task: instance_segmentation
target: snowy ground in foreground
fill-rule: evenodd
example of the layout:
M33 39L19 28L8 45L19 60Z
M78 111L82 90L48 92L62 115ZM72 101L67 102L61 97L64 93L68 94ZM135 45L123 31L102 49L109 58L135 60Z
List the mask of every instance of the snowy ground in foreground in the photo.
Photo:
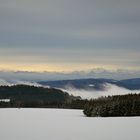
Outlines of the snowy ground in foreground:
M77 110L49 109L0 109L0 139L3 140L139 140L140 138L140 117L120 118L92 118L84 117L84 116L81 110Z

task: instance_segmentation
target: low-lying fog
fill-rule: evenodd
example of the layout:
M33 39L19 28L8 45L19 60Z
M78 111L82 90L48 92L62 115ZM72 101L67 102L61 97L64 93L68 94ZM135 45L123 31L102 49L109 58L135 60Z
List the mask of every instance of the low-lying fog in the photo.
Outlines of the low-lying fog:
M5 85L11 86L14 85L18 85L19 84L24 85L37 86L38 87L39 86L43 86L35 82L24 81L14 80L9 82L3 79L0 79L0 86Z
M133 94L137 93L136 94L140 93L140 90L131 90L121 87L111 84L107 83L105 85L105 89L103 90L89 90L81 89L77 89L73 87L68 87L64 89L60 89L62 90L69 93L70 94L76 96L80 96L84 99L88 99L101 97L102 96L117 95ZM43 86L35 82L23 81L17 81L7 82L6 80L2 79L0 79L0 85L12 85L21 84L35 86ZM44 87L48 87L50 86L46 86Z
M68 92L68 93L73 95L76 96L80 96L84 99L97 98L102 96L117 95L122 95L129 94L129 93L133 94L137 93L136 94L140 93L140 90L131 90L121 87L111 84L106 83L105 86L106 87L105 90L90 90L78 89L70 87L69 87L66 89L61 89L64 91Z

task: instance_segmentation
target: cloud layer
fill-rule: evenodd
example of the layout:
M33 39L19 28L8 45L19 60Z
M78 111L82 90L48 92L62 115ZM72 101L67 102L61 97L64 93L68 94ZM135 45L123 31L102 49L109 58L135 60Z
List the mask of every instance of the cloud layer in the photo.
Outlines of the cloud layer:
M19 70L29 70L38 69L40 71L51 71L56 70L60 71L77 70L82 70L87 67L100 67L112 69L124 68L129 69L140 69L139 55L140 49L140 7L139 9L140 1L138 0L74 0L5 0L0 0L0 20L1 18L0 27L0 69L11 69L15 67ZM43 68L39 68L42 64Z
M28 81L32 82L41 81L65 80L76 79L93 78L102 78L118 80L128 79L135 78L140 78L140 71L136 71L120 70L113 71L102 69L92 69L94 70L84 71L76 71L68 73L62 72L25 72L20 71L16 72L10 71L0 71L0 79L5 79L1 82L4 83L8 81L10 82L17 81Z

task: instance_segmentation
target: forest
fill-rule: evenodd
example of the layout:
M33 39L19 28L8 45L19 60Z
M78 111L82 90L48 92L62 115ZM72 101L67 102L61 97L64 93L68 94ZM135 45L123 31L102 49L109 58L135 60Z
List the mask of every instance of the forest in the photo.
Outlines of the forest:
M34 108L35 107L42 108L50 107L59 108L63 108L64 106L64 105L68 104L73 101L78 99L82 99L79 97L75 97L69 94L58 89L50 88L37 87L33 86L23 85L16 85L12 86L0 86L0 96L1 102L0 103L0 107L19 107L17 108L24 107L30 107ZM11 101L9 102L2 101L4 99L8 99Z
M89 117L99 117L120 116L140 116L140 94L117 95L115 96L101 97L97 99L93 99L89 100L85 99L85 100L78 96L69 95L67 92L64 92L58 89L50 88L37 87L33 86L21 85L14 85L12 86L0 86L0 108L56 108L77 109L82 109L85 115ZM10 102L5 102L4 99L8 99L9 101Z
M86 103L84 107L84 114L89 117L105 117L128 116L140 116L140 94L130 94L126 95L120 95L104 97L99 97L101 98L91 100Z

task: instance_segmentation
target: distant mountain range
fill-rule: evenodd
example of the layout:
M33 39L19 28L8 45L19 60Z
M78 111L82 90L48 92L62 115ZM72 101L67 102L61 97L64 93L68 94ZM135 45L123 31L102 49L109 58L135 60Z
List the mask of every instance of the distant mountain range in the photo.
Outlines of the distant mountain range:
M55 88L60 88L67 89L68 87L72 87L78 89L95 90L103 90L105 89L105 85L106 83L111 84L131 90L139 90L140 88L140 78L135 78L137 79L131 79L121 80L105 79L80 79L68 80L52 81L43 81L37 82L40 84L44 86L49 86Z

